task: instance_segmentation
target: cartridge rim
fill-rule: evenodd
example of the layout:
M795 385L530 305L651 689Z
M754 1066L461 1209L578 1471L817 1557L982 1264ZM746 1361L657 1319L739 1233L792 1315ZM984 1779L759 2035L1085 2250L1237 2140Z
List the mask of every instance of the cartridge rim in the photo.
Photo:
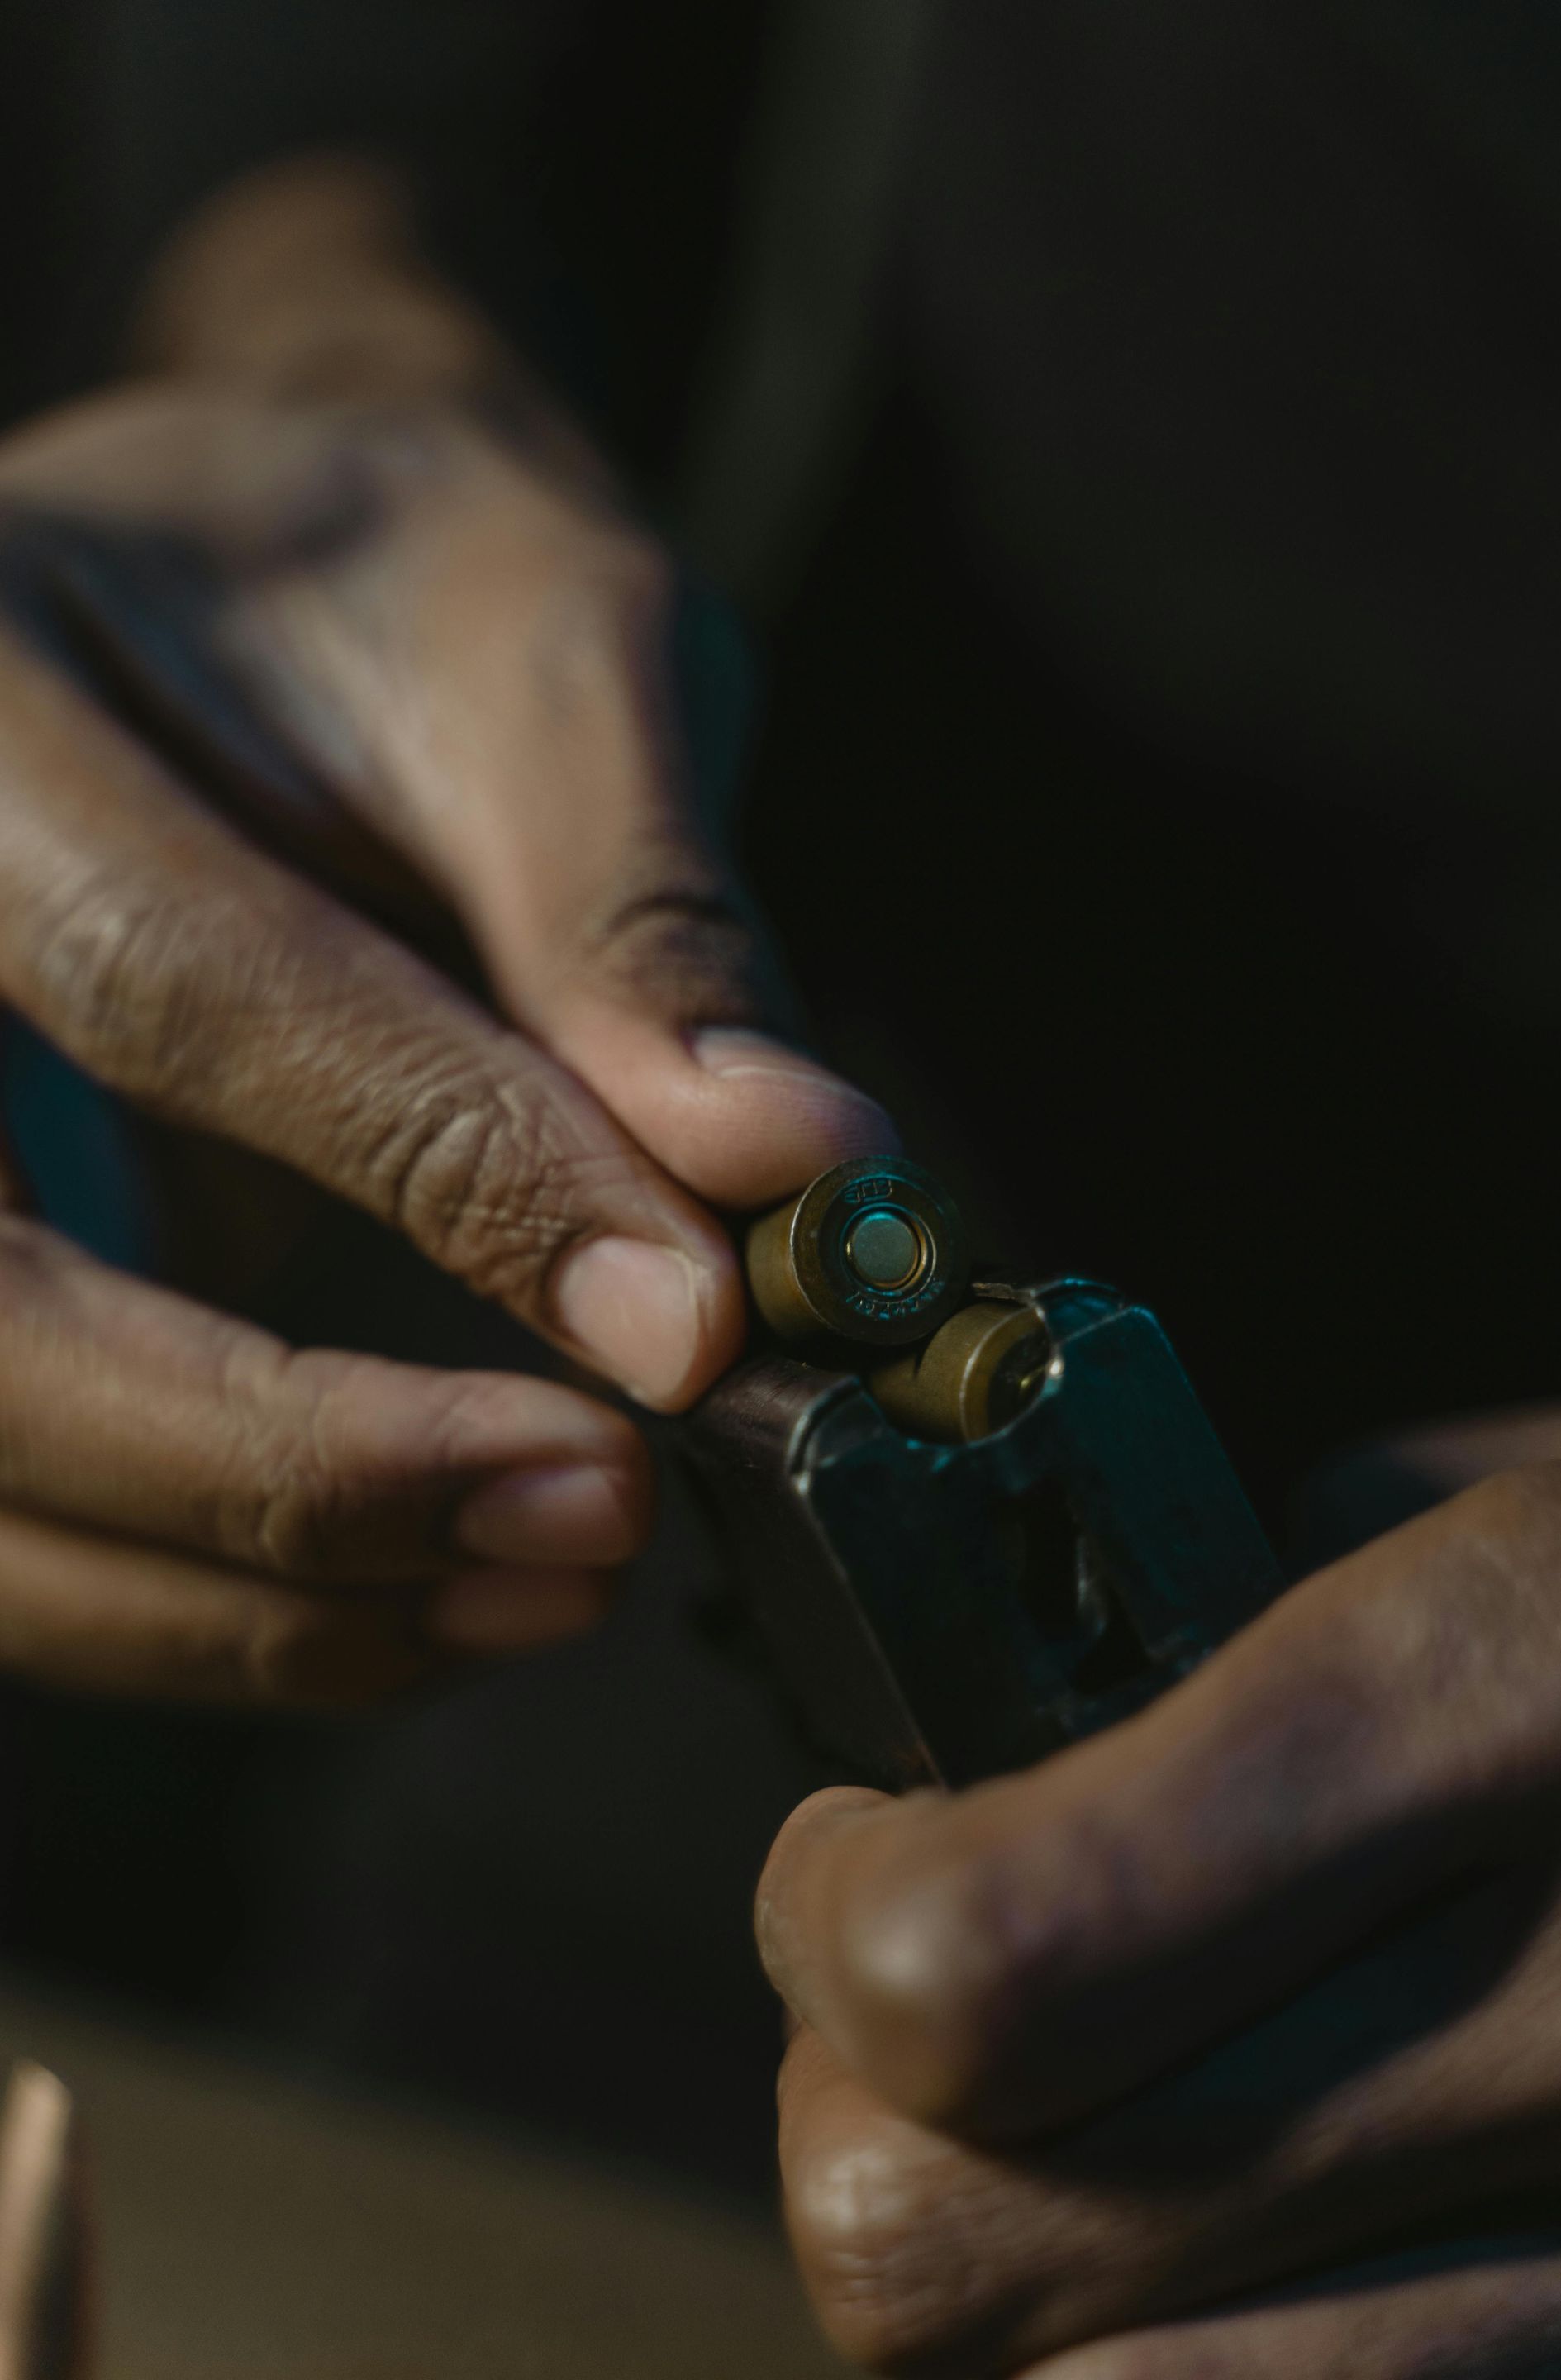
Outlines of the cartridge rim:
M823 1174L797 1201L788 1232L790 1271L818 1331L878 1347L904 1347L939 1329L962 1298L970 1256L959 1210L930 1174L903 1156L889 1160L857 1160ZM876 1271L895 1271L895 1266L873 1262L873 1249L900 1249L905 1259L895 1278L872 1278Z

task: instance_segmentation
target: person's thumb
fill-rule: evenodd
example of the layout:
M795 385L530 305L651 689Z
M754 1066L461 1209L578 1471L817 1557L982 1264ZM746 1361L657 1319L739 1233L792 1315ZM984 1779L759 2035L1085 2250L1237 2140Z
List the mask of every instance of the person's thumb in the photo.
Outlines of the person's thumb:
M352 793L442 886L477 942L501 1006L586 1081L647 1151L703 1198L735 1208L763 1204L844 1158L893 1147L892 1130L877 1104L770 1035L754 933L695 798L686 723L672 681L678 575L661 550L622 519L474 434L376 535L333 565L271 591L263 607L357 747Z

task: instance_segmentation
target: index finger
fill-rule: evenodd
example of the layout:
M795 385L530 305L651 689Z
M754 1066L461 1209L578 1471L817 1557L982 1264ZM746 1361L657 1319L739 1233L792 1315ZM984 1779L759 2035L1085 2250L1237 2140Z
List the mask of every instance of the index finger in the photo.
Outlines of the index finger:
M744 1313L733 1252L714 1221L631 1141L576 1077L518 1034L502 1028L432 968L245 844L188 797L149 753L19 645L0 642L0 991L94 1075L151 1109L275 1156L405 1232L437 1262L651 1404L677 1408L722 1370L740 1344Z
M759 1890L760 1943L776 1985L853 2070L894 2105L926 2121L1005 2139L1067 2123L1131 2089L1288 1994L1428 1887L1489 1855L1510 1856L1514 1827L1542 1812L1561 1780L1561 1466L1547 1465L1489 1482L1304 1584L1152 1710L1035 1770L950 1799L825 1795L803 1806L779 1840Z

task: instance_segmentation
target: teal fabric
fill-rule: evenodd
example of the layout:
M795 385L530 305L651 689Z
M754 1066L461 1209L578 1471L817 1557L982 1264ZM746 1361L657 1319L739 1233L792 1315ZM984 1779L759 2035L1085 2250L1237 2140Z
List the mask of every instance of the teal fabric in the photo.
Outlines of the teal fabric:
M120 1104L25 1025L13 1021L6 1028L5 1110L7 1131L35 1200L46 1220L106 1262L146 1274L157 1270L158 1248L153 1219L129 1123Z

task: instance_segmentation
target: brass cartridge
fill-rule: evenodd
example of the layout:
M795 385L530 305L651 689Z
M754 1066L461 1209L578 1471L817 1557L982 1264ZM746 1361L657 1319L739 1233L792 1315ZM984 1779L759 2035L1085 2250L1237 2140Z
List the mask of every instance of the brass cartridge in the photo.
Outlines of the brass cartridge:
M926 1340L952 1317L966 1294L970 1255L959 1209L928 1172L907 1159L852 1160L819 1177L806 1191L753 1224L745 1240L749 1281L759 1313L778 1337L798 1346L841 1341L871 1348L901 1348Z

